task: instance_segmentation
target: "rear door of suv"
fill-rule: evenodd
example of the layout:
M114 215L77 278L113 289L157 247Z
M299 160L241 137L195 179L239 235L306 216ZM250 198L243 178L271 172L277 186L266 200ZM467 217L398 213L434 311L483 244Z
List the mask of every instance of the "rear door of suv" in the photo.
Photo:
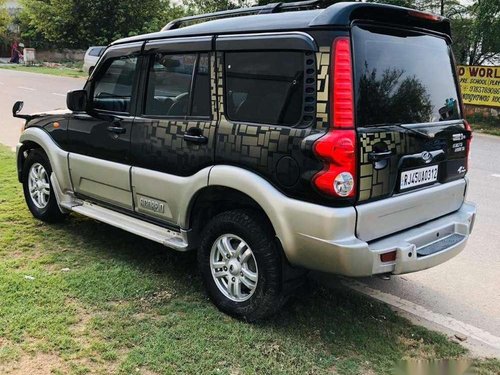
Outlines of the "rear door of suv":
M463 201L465 186L464 177L467 171L467 156L470 133L462 115L456 76L449 42L445 37L402 28L367 24L357 24L352 27L355 103L355 111L359 149L359 192L357 209L359 214L358 234L362 239L370 240L401 229L398 222L405 226L412 226L446 214L459 208ZM410 198L412 193L441 186L440 194L422 195L428 201L418 204ZM398 205L390 206L386 199L406 196L405 200L399 198ZM379 205L362 205L373 201L381 201ZM362 226L371 226L369 232ZM427 206L428 210L418 209ZM407 208L402 202L408 202Z

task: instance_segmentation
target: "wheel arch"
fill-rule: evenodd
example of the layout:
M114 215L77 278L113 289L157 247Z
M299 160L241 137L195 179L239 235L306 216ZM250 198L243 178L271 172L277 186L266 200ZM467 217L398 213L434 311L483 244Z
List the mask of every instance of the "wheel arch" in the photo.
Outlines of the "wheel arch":
M201 232L210 219L223 212L239 209L250 209L259 213L276 235L276 232L272 223L264 209L250 196L233 187L218 185L208 185L198 191L191 201L188 210L187 227L192 229L193 239L200 238Z
M65 191L72 190L71 178L70 177L68 159L68 153L59 147L46 131L40 128L27 128L20 137L20 142L17 147L17 159L18 177L21 183L23 178L20 176L26 157L25 153L31 149L42 149L47 156L51 165L52 170L62 190Z
M278 240L280 246L286 255L290 247L294 247L291 232L291 228L288 224L287 209L287 204L290 198L286 197L265 179L253 172L239 167L224 165L217 165L211 168L207 187L200 190L192 200L188 212L189 229L193 226L193 220L197 220L193 214L202 200L210 196L211 192L217 191L218 196L222 195L225 199L224 193L233 198L230 202L235 202L234 206L230 205L229 207L241 208L250 207L256 209L261 212L272 228ZM223 209L228 206L221 205ZM204 202L211 202L209 199Z
M17 152L17 159L16 157L17 169L18 179L21 184L23 182L22 173L24 166L25 161L28 155L27 154L30 150L39 149L43 149L37 142L26 140L18 145Z

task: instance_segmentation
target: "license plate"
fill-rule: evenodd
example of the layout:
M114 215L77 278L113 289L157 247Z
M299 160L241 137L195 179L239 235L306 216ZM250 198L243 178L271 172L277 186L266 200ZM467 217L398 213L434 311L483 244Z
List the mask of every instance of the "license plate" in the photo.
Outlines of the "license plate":
M437 181L438 175L438 165L427 167L405 171L401 173L400 186L400 190L403 190L411 188L422 185L425 185Z

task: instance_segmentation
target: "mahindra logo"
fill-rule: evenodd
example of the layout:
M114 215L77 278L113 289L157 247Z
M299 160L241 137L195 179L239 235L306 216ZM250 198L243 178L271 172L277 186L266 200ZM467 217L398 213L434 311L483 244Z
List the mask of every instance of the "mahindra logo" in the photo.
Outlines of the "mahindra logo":
M431 161L432 159L432 154L430 152L426 151L424 151L423 153L422 151L421 157L423 161L427 163Z

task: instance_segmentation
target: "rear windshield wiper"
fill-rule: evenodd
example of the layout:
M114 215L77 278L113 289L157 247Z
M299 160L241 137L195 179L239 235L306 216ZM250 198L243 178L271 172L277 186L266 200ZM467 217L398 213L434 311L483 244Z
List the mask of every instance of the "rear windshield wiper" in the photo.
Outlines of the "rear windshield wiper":
M393 127L397 127L404 130L415 134L425 138L430 139L434 138L434 137L428 134L405 126L400 123L379 123L381 124L376 124L369 126L372 127L386 127L388 128Z

